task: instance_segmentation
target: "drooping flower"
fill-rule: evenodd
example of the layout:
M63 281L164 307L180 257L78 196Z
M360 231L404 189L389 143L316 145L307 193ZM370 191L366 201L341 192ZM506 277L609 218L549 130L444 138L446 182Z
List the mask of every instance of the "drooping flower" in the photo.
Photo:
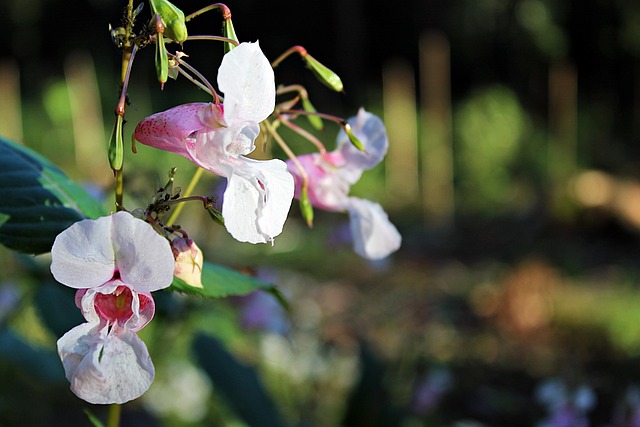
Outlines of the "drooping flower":
M170 286L173 279L174 258L168 241L155 232L150 225L126 212L119 212L109 216L77 222L56 237L52 250L51 272L56 280L67 286L77 289L76 304L81 310L86 322L70 330L57 341L58 352L73 392L85 401L96 404L123 403L141 396L152 384L155 372L145 344L135 334L153 318L155 307L151 292Z
M308 195L310 203L317 208L329 211L349 211L352 238L355 252L368 259L382 259L398 249L401 243L401 236L380 205L371 201L349 196L350 187L359 180L363 171L370 169L380 163L386 154L388 146L388 139L384 125L378 117L361 108L356 116L348 120L354 133L364 146L365 151L360 151L352 145L346 133L342 132L338 135L335 150L331 152L306 154L296 157L308 176ZM302 178L297 166L289 159L287 165L295 180L295 198L301 197Z
M252 243L272 242L274 237L280 234L289 211L294 191L293 179L287 170L286 164L278 159L259 161L244 157L255 149L254 141L260 132L259 123L267 118L275 109L275 86L273 70L257 43L241 43L224 56L217 77L219 89L224 93L224 104L194 103L181 105L153 115L140 122L135 130L134 138L143 144L182 155L204 169L228 179L222 210L226 228L235 239Z

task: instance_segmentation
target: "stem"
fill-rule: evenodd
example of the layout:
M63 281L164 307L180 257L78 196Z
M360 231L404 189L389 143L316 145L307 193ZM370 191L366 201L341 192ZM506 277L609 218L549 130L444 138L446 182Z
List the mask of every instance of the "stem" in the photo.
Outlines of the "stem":
M124 38L121 71L121 78L120 82L122 88L119 100L115 109L116 119L124 122L124 118L126 105L126 97L131 70L137 49L137 44L132 42L131 38L134 18L134 11L133 6L134 0L129 0L127 5L126 14L125 36ZM114 170L115 180L115 189L114 187L116 211L123 210L123 167L121 166L118 170ZM122 137L121 133L120 135L115 135L116 140ZM120 421L116 421L116 427Z
M227 20L231 18L231 13L229 8L224 4L220 3L216 3L205 7L197 11L192 13L185 18L185 23L196 17L211 10L216 9L221 9L223 20Z
M320 152L323 156L326 154L326 149L322 142L316 137L312 134L308 132L304 129L294 124L288 120L281 116L281 120L283 124L309 141L317 147Z
M281 62L289 56L294 53L298 53L303 58L308 55L307 51L304 47L297 45L299 46L294 46L290 48L282 54L275 60L271 63L272 67L272 68L276 68Z
M208 80L198 71L193 67L184 61L177 55L173 56L179 65L182 65L186 68L198 78L206 87L207 91L212 95L214 99L214 103L219 104L220 100L219 96L216 91ZM202 88L202 85L200 85L194 80L187 75L184 71L179 69L182 74L188 77L191 81L197 85Z
M118 427L120 423L121 409L121 405L119 404L112 404L109 406L107 423L106 427Z
M181 199L188 199L191 195L195 187L204 173L204 169L198 167L191 180L187 188L184 193L184 197L181 197ZM181 203L176 206L176 207L165 224L167 227L173 224L181 212L184 205Z
M306 191L308 187L308 176L305 169L304 169L291 149L277 132L269 121L266 120L262 122L281 148L282 148L285 153L294 164L299 171L302 181L302 190Z
M194 36L189 36L188 35L187 40L191 41L202 40L206 40L219 41L231 43L238 47L239 43L239 42L233 39L221 36L209 35L196 35Z
M290 114L295 116L300 115L312 115L317 116L321 118L335 122L339 124L343 127L346 125L345 119L335 116L323 113L317 112L309 112L302 110L284 110L277 112L280 114Z

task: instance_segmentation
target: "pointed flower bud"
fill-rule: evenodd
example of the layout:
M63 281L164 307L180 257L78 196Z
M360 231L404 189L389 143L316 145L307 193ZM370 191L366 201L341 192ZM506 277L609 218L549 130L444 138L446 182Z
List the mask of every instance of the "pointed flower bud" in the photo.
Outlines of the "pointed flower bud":
M156 69L157 77L162 89L167 81L169 73L169 65L167 52L165 48L163 33L159 32L156 37L155 65Z
M228 38L232 40L238 41L231 18L230 13L228 17L224 19L223 30L224 37ZM232 50L236 46L232 43L228 42L224 42L224 52L227 53Z
M357 138L353 132L352 128L350 124L346 122L342 123L344 131L347 135L349 140L354 147L361 151L366 152L366 150L364 146L361 141Z
M314 214L313 207L309 198L308 191L308 186L302 186L299 201L301 212L308 225L310 228L313 226L313 222Z
M160 15L165 26L164 35L177 43L182 43L187 39L188 35L184 13L178 8L167 0L149 0L153 14Z
M119 114L116 114L116 122L115 126L114 133L111 138L108 150L108 156L111 168L115 171L118 171L122 169L124 152L123 129L123 116Z
M174 276L182 280L190 286L201 288L203 287L201 279L203 262L203 256L202 252L192 239L186 238L175 238L171 243L172 250L175 258L175 265Z
M317 130L322 130L323 126L322 119L314 114L310 114L306 116L313 127ZM309 97L303 96L301 100L304 111L311 113L316 113L317 111L313 105L308 98Z
M317 78L328 87L333 90L337 92L343 92L343 84L339 76L334 72L322 64L317 60L307 53L301 55L306 64Z

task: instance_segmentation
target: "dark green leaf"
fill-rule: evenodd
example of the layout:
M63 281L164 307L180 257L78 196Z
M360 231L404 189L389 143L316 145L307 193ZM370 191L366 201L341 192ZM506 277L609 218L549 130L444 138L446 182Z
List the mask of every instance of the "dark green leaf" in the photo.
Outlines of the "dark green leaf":
M69 179L65 174L46 159L25 147L0 138L0 242L9 248L23 252L37 254L49 251L56 236L73 223L85 218L96 218L104 214L104 208L80 186Z
M54 335L59 338L72 328L86 321L80 311L76 306L74 301L74 297L76 290L53 282L46 282L37 288L34 301L36 307L41 318Z
M286 425L275 405L266 392L254 369L239 362L227 350L220 341L210 336L201 334L196 337L193 346L197 359L204 370L210 378L215 388L227 402L229 406L233 409L238 417L251 427L281 427Z
M64 371L57 354L52 351L48 351L34 348L6 328L0 331L0 361L7 361L21 371L30 375L39 380L50 384L61 383L65 381Z
M197 288L189 285L177 278L174 278L171 289L190 294L213 298L220 298L230 296L240 296L248 294L256 290L261 289L271 291L275 287L256 278L219 265L205 262L203 266L202 280L203 288Z

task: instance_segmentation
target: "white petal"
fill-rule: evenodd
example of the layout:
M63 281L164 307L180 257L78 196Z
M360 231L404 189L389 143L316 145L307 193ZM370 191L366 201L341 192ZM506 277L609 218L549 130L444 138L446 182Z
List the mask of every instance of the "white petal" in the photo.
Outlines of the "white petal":
M218 84L220 91L224 93L224 119L229 126L236 121L252 121L259 122L265 120L275 109L275 86L274 73L268 60L260 49L258 41L254 43L242 43L224 56L218 72Z
M83 220L72 225L57 236L55 240L51 251L52 255L51 271L56 280L63 284L73 288L89 288L101 285L113 277L115 262L115 256L110 238L112 223L110 217L102 217L96 220Z
M116 264L121 276L121 280L127 284L134 290L138 292L150 292L167 287L171 284L173 279L174 259L169 242L155 231L152 226L126 212L119 212L111 216L113 223L112 240L116 255Z
M399 248L401 243L401 236L396 228L389 220L387 215L379 204L365 200L351 197L349 200L349 206L350 224L354 245L354 251L363 257L374 260L384 258Z
M365 148L364 152L359 150L350 142L348 137L344 131L340 132L337 138L337 150L341 151L347 163L345 167L363 170L372 168L382 161L387 152L389 142L384 124L380 118L373 114L368 112L361 108L357 116L349 118L348 121L352 128L355 136L358 138Z
M293 178L287 170L286 164L280 160L259 161L242 157L228 180L227 188L224 194L222 212L227 230L236 239L243 242L258 243L272 242L274 237L281 233L290 208L294 192Z
M152 384L154 376L154 368L145 345L133 332L120 328L114 328L110 334L106 335L106 328L94 323L86 323L73 328L58 340L58 352L63 363L66 376L71 384L71 389L77 396L90 403L97 404L120 404L140 397Z

